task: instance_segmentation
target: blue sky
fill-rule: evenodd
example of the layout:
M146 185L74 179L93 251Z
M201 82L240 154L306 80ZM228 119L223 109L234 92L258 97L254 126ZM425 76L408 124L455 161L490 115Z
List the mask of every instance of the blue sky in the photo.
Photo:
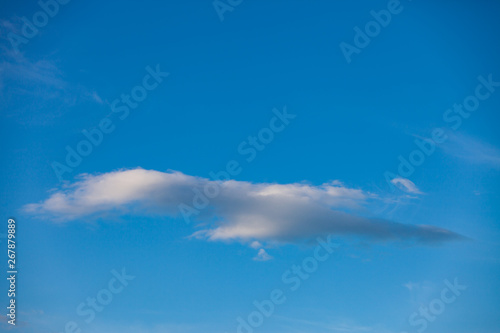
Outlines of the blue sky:
M31 37L22 36L43 9L36 1L2 2L0 20L0 92L2 164L0 185L2 220L16 217L18 244L18 325L14 328L2 321L0 330L26 332L248 332L432 332L491 333L500 330L499 301L499 204L500 138L498 134L500 91L499 5L493 1L473 2L385 1L332 2L276 1L261 3L248 1L142 2L72 1L59 5ZM248 324L257 303L266 305L275 289L284 293L268 318L264 314L258 328ZM91 320L86 299L113 296ZM293 291L294 266L312 270ZM429 307L440 313L427 318L418 311ZM231 180L216 181L212 175L227 172ZM341 46L348 44L357 51L346 57ZM449 284L468 287L453 294ZM329 238L336 250L319 246ZM217 193L208 199L203 193L208 188ZM249 326L241 327L240 316Z

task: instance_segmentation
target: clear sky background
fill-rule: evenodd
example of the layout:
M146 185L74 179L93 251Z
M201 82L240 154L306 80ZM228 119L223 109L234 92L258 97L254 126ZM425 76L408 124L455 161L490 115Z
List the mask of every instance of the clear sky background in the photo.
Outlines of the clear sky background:
M220 16L211 1L74 1L59 5L58 12L15 52L11 40L14 33L21 37L25 17L33 22L33 15L42 10L36 1L1 1L0 9L1 211L5 238L8 217L16 217L18 249L18 324L13 332L64 332L68 322L75 322L83 332L238 332L238 317L246 318L256 309L252 302L266 300L274 288L284 290L287 299L254 332L418 332L424 324L410 325L409 317L438 298L446 287L445 279L468 287L421 331L431 332L482 333L500 332L500 223L499 187L500 155L500 87L480 88L487 96L471 114L451 122L448 110L476 93L480 76L500 83L500 48L498 42L500 5L495 1L401 1L396 15L347 61L340 46L342 42L355 46L355 29L375 20L369 11L387 10L389 1L241 1ZM185 199L232 159L242 167L204 212L187 225L176 207ZM326 238L330 233L340 247L293 292L281 276L315 252L317 237ZM89 323L75 309L89 297L95 297L123 267L134 279ZM66 164L67 147L74 149L85 137L82 130L94 131L105 118L114 128L90 154L58 177L53 163ZM398 173L399 155L406 159L418 148L414 140L429 139L437 127L448 137L411 173L390 184L385 172ZM249 163L238 147L264 129L283 108L295 116ZM119 99L144 81L148 67L169 73L126 117L114 107L126 105ZM342 233L336 227L345 216L345 223L359 223L359 228ZM9 288L5 280L0 282L1 294ZM0 330L13 329L2 319ZM342 218L331 218L331 211L341 212Z

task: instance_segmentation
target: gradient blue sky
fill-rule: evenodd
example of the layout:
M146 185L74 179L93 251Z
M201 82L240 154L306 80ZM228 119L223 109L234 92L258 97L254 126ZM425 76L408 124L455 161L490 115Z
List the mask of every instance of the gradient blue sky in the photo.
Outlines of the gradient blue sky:
M71 191L80 174L101 175L137 168L165 172L172 169L190 176L209 178L209 172L223 170L229 160L241 161L242 172L233 179L254 184L308 184L312 189L330 182L350 193L357 189L371 198L365 203L343 210L365 219L378 219L413 225L429 225L451 231L469 238L431 244L336 235L340 248L311 275L256 331L261 332L417 332L407 317L439 296L446 280L456 279L469 287L425 330L429 332L480 333L500 332L500 248L499 201L500 141L499 130L500 88L480 104L479 108L454 131L442 118L445 111L474 93L480 75L500 82L499 5L496 1L401 1L402 11L348 64L338 44L353 43L354 30L373 19L369 12L387 8L387 1L323 2L290 1L242 2L220 20L210 1L179 2L143 1L102 2L73 0L67 4L27 43L14 52L7 34L20 32L23 16L30 18L41 9L36 1L2 1L0 14L1 50L0 75L1 143L0 184L2 221L14 215L18 222L19 323L14 332L63 332L67 321L76 321L83 332L236 332L238 316L246 317L254 308L252 301L266 299L273 288L290 289L280 280L285 271L313 253L315 245L311 238L265 239L259 247L237 238L218 241L189 235L218 223L216 214L187 225L177 214L111 207L76 216L48 210L42 205L52 195ZM397 173L399 155L406 158L416 149L415 138L430 138L434 128L443 128L449 139L407 177L416 188L403 187L393 191L383 176L386 171ZM94 129L105 116L117 127L60 183L51 165L66 158L65 146L75 147L84 137L81 131ZM74 312L79 304L107 286L112 271L124 268L136 278L88 325ZM142 82L147 66L158 66L170 75L123 121L110 109L114 100ZM285 108L297 117L248 163L238 151L239 144L268 125L275 109ZM253 260L262 247L271 260ZM305 220L300 226L304 232L315 222ZM25 208L35 203L40 209L30 212ZM224 203L213 209L228 210ZM8 290L4 280L0 290ZM328 233L310 232L325 237Z

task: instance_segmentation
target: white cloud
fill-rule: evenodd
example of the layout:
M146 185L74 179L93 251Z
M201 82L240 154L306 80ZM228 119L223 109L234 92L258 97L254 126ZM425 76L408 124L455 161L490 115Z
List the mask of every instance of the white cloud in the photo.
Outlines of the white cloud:
M406 178L397 177L390 181L400 189L408 193L417 194L423 194L414 183L410 180Z
M293 242L312 239L318 236L329 234L349 236L358 236L378 241L405 241L421 243L432 243L462 238L458 234L438 227L422 225L408 225L381 219L365 217L355 213L365 206L368 200L377 200L372 194L333 183L327 183L317 186L301 183L282 184L264 183L253 183L233 180L218 182L204 178L189 176L177 171L163 172L139 169L117 171L98 175L84 175L82 180L52 193L49 198L39 204L30 204L25 207L26 211L62 222L76 219L101 217L113 214L119 215L130 214L140 215L153 214L165 215L180 218L179 204L187 204L192 206L195 193L203 193L205 189L218 189L219 194L209 200L209 205L200 211L194 220L198 222L201 229L194 233L193 237L215 241L239 241L251 244L255 242Z
M258 253L253 259L253 260L258 261L267 261L273 259L273 257L268 254L264 249L260 249L258 252Z
M261 248L262 246L262 244L261 243L257 241L253 241L250 245L252 248L257 249Z

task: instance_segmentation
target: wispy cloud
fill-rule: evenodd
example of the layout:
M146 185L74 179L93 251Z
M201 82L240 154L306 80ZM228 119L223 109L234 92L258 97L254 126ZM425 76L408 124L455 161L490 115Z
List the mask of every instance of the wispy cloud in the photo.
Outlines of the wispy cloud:
M488 143L467 135L459 133L449 133L449 139L447 143L443 145L444 152L452 156L460 158L474 164L478 164L500 169L500 149Z
M81 102L91 102L96 104L103 105L103 101L96 91L87 88L78 83L73 83L68 80L56 61L46 58L33 60L26 57L23 53L14 51L0 43L0 102L1 108L13 115L23 118L28 119L30 123L36 123L43 124L49 122L51 118L55 118L63 114L64 110ZM0 22L5 27L5 22Z
M392 185L393 184L402 190L408 193L415 194L423 194L414 183L410 180L406 178L399 177L391 180Z
M207 186L219 186L219 195L210 200L210 208L202 211L198 217L202 229L196 232L193 237L215 241L239 241L251 244L255 241L262 242L293 242L311 239L318 236L329 234L364 237L376 241L403 241L419 243L436 243L458 239L462 237L451 231L428 225L409 225L381 219L364 217L354 213L361 208L372 195L359 189L348 188L337 183L327 183L317 186L301 183L282 184L266 183L253 183L233 180L218 182L204 178L191 176L175 171L163 172L139 169L117 171L98 175L84 175L82 180L54 192L43 202L36 204L29 204L24 208L30 213L51 218L60 221L100 217L111 214L157 214L179 217L178 205L182 203L191 202L195 192L202 193Z

